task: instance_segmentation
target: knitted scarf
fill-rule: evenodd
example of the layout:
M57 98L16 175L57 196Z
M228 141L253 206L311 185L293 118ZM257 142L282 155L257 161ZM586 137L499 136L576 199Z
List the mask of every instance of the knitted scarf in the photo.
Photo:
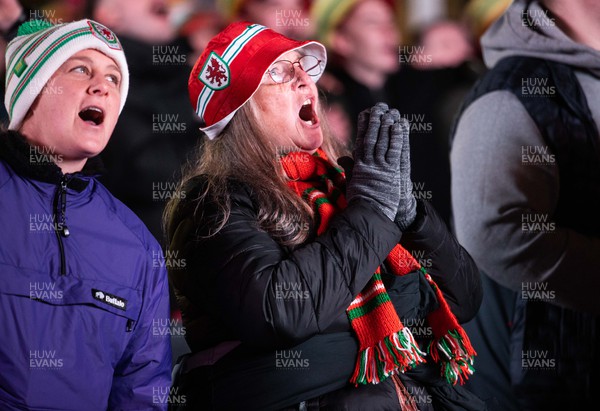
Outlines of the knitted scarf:
M425 357L428 351L434 361L440 363L442 375L452 384L463 383L473 371L473 358L476 354L464 330L458 323L439 288L425 269L408 251L398 244L391 251L385 261L389 271L400 276L416 271L423 275L435 292L439 305L437 309L428 314L427 320L432 330L433 338L425 352L420 349L409 329L403 325L392 304L381 278L379 267L368 283L346 310L352 327L359 341L359 352L354 372L350 380L354 385L371 383L376 384L398 371L403 372L425 361ZM315 213L317 235L323 234L327 228L332 217L346 207L345 190L345 175L343 170L332 166L321 149L312 155L304 152L290 152L280 159L284 170L289 180L288 186L309 203Z

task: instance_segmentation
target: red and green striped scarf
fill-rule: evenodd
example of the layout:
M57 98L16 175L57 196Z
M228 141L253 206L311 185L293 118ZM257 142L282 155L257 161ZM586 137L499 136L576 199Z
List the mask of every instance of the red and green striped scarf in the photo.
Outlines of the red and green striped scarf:
M347 309L347 314L359 341L359 353L354 372L350 380L354 385L371 383L376 384L398 371L403 372L425 361L426 352L421 350L407 327L403 325L394 308L386 291L378 268L369 282ZM433 332L433 339L427 350L435 362L440 362L443 376L452 384L463 383L473 371L473 358L476 354L464 330L458 323L439 288L428 273L408 251L398 244L391 251L386 259L386 264L392 273L400 276L418 270L433 288L437 297L439 308L427 315L427 320ZM328 226L331 217L346 207L345 190L345 175L343 170L332 166L321 149L314 154L299 152L291 152L280 159L289 180L289 187L310 204L315 212L317 235L324 233Z

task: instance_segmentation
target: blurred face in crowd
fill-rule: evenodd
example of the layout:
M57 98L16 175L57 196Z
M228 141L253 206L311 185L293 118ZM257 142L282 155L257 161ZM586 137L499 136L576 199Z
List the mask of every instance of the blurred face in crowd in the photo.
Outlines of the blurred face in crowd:
M398 52L399 40L399 32L395 21L394 12L391 6L383 0L361 0L356 5L333 35L332 42L332 47L334 51L343 57L346 63L358 66L364 70L375 71L381 73L391 74L399 69L399 56Z
M310 37L310 24L308 18L308 13L304 9L302 0L246 0L240 13L241 19L249 21L263 25L292 39L304 39Z
M423 34L422 45L426 53L432 56L431 63L423 65L426 67L434 68L443 67L455 67L473 56L473 48L469 42L466 30L457 24L452 22L442 22L431 27Z
M292 151L296 149L313 152L323 143L323 135L318 115L318 94L316 86L312 78L296 64L294 68L293 80L280 84L276 83L267 71L264 76L261 85L253 97L253 103L258 120L263 127L272 138L272 143L284 151ZM292 51L283 55L279 60L286 60L292 62L296 62L303 56L296 51Z
M160 44L164 44L174 40L176 33L175 29L170 21L170 12L168 0L99 0L94 12L93 18L112 29L118 34L148 43Z
M105 148L118 120L120 105L120 89L121 73L116 63L101 52L91 49L87 49L74 54L52 76L29 111L20 130L30 143L37 146L50 148L53 152L62 156L64 162L58 165L66 172L79 171L84 164L86 159L97 155Z

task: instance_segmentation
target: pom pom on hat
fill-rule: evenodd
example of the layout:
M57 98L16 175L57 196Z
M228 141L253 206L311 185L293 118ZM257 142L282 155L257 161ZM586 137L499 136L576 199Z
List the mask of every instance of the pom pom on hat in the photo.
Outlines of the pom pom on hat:
M114 33L103 25L91 20L85 19L78 21L56 25L42 20L32 20L24 23L19 27L17 37L8 44L6 50L6 81L5 104L10 119L9 130L18 130L31 106L42 91L48 81L63 63L79 51L90 49L98 50L115 61L121 73L120 94L120 111L124 106L128 92L129 80L129 72L122 46Z
M50 22L43 20L32 20L22 23L18 28L17 36L20 36L35 33L44 29L49 28L53 26Z
M202 121L201 130L212 140L220 134L235 114L251 97L257 91L263 77L269 67L285 53L295 50L315 56L324 70L327 58L325 47L320 43L312 41L298 41L290 39L272 30L260 25L247 22L239 22L231 24L209 42L206 48L195 64L189 77L188 86L191 104ZM317 82L321 75L313 77L313 81Z

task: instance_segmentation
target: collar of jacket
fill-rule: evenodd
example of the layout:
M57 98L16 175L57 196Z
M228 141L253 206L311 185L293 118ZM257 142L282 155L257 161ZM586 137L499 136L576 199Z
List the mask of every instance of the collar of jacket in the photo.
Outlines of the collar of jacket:
M31 156L31 146L26 140L23 135L15 131L4 131L0 133L0 159L4 161L18 174L24 177L43 182L55 184L60 184L64 176L61 169L54 163L47 161L37 162ZM68 187L79 192L83 191L87 187L90 177L100 174L102 170L102 163L99 157L93 157L87 161L82 171L76 173L70 174L71 178L68 181Z

